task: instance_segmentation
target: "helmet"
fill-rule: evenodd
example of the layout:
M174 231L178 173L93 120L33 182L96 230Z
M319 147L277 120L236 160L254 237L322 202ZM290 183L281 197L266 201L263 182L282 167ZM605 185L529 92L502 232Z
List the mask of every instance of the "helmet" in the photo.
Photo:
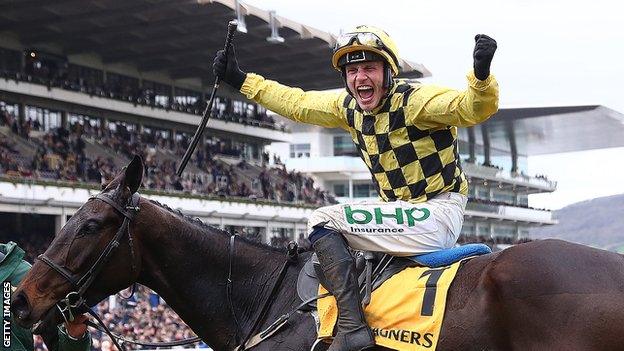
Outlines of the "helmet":
M398 48L395 43L386 32L376 27L364 25L361 25L348 32L343 34L338 37L332 58L332 65L337 71L342 71L343 66L349 63L370 61L382 59L389 67L393 77L399 74Z

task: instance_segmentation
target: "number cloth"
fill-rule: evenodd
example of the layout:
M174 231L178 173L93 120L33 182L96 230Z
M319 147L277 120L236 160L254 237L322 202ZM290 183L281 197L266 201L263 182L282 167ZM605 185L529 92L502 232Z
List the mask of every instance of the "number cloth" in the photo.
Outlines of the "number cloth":
M498 84L492 75L482 81L477 79L472 71L467 76L468 88L462 92L433 85L424 85L397 80L380 105L372 111L364 111L357 105L356 100L345 92L330 92L308 91L285 86L252 73L248 74L240 90L248 98L283 116L295 121L333 128L341 128L349 132L356 145L359 154L371 172L373 181L383 201L402 200L414 203L423 202L445 192L455 192L467 195L467 181L459 163L457 143L457 128L475 125L486 120L498 110Z
M446 267L437 268L419 267L407 268L390 278L371 294L371 302L364 310L366 319L374 334L376 344L399 351L412 351L435 350L437 344L444 315L447 293L462 261ZM329 296L318 301L319 326L318 339L324 339L331 338L337 318L337 309L336 302L333 296ZM320 285L319 294L328 292Z

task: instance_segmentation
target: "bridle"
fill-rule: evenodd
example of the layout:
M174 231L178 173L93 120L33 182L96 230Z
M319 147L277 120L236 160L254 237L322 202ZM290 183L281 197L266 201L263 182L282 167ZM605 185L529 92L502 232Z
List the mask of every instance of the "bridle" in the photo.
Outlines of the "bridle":
M90 197L88 201L95 200L99 200L104 202L112 207L120 214L124 217L123 221L121 225L114 236L91 266L84 274L80 275L72 272L64 266L59 265L43 254L39 255L37 259L44 263L65 278L71 285L73 290L68 293L66 297L57 302L56 306L66 322L73 321L75 317L72 310L84 307L104 327L118 349L125 350L115 340L106 326L102 323L100 318L86 304L84 295L87 290L92 284L120 243L123 236L127 233L131 255L132 269L133 275L136 271L135 255L132 237L129 229L129 225L139 211L140 194L134 193L128 201L126 205L122 207L118 204L109 196L100 193L94 196Z
M121 239L127 231L128 235L128 241L132 258L132 273L136 272L135 257L132 237L129 231L129 224L134 218L139 209L138 205L140 197L136 192L129 200L127 205L123 208L113 201L111 197L99 193L88 200L100 200L112 206L118 212L125 217L123 222L115 235L111 240L97 259L85 273L81 276L70 271L64 266L59 265L43 254L40 255L36 258L41 261L64 277L72 286L74 290L68 293L65 298L59 301L58 307L66 320L72 321L74 317L70 308L76 308L85 303L84 296L85 292L91 285L119 244ZM65 313L69 314L66 317Z

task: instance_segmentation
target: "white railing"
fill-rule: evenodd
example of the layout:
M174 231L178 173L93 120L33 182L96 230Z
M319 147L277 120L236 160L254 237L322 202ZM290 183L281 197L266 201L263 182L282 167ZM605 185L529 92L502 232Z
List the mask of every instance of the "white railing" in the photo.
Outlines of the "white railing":
M283 205L245 200L205 198L196 196L143 194L144 197L163 203L173 209L178 209L191 216L200 218L211 224L220 225L229 225L284 228L305 229L307 220L314 208L307 206ZM83 187L58 186L45 184L14 182L0 180L0 212L21 213L35 213L47 215L72 215L93 195L97 194L100 190Z

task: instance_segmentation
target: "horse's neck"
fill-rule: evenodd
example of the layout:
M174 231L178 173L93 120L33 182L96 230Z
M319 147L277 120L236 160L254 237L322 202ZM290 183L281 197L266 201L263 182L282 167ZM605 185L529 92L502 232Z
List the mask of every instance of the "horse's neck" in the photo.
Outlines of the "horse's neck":
M199 226L155 205L151 204L148 208L142 209L142 215L136 218L158 218L158 224L137 222L137 227L143 228L139 232L142 249L142 266L139 282L151 288L164 298L167 302L198 335L218 349L229 349L234 342L233 338L236 328L226 295L226 285L229 267L229 237L218 231ZM248 243L240 239L235 241L235 249L232 258L232 304L243 330L247 331L259 313L261 306L268 297L285 259L282 254L270 249ZM282 311L292 305L295 288L287 284L288 288L282 291L275 301L274 314L276 309Z

